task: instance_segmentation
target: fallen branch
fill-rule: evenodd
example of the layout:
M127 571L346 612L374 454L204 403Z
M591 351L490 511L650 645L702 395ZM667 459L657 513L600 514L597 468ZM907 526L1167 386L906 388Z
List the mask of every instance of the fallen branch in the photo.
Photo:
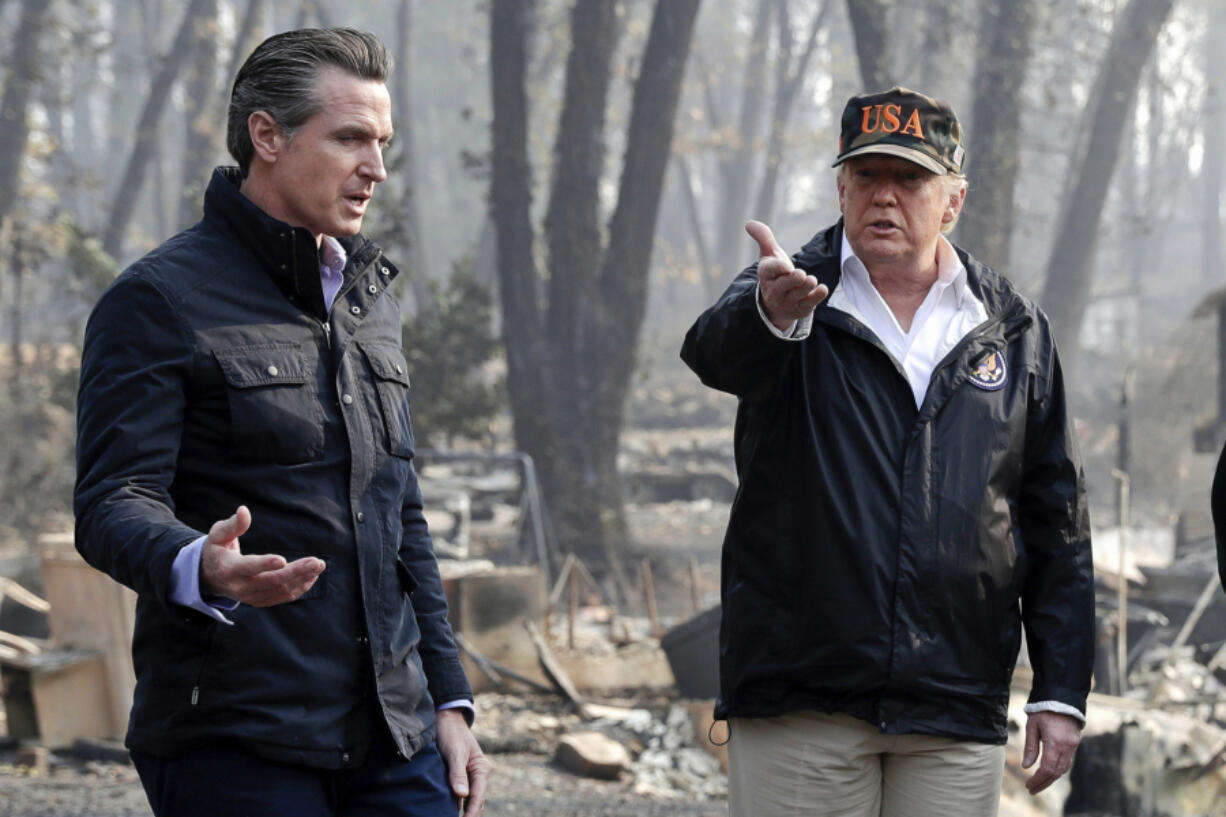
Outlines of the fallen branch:
M558 690L539 682L489 658L478 651L460 633L454 633L454 639L460 650L470 657L477 666L492 682L501 687L504 683L503 675L526 685L539 692L550 694L556 694Z
M6 595L14 601L35 611L44 613L50 611L50 603L23 587L14 580L4 577L0 577L0 599L3 599Z
M538 658L545 673L549 679L565 697L578 707L581 715L584 711L585 705L573 683L544 640L535 622L525 618L524 625L538 652Z

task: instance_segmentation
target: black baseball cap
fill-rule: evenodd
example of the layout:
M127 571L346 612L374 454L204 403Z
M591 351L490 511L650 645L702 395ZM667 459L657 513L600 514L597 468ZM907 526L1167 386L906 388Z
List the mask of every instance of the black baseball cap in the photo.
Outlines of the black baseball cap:
M853 157L868 154L882 154L896 156L913 162L938 175L953 174L960 175L964 157L962 130L954 112L948 103L898 86L884 92L855 96L849 99L842 116L839 152L833 167Z

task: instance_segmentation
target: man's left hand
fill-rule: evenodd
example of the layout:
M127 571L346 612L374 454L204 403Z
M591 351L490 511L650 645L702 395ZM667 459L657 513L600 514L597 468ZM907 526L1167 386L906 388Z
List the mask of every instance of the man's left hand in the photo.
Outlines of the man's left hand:
M449 784L453 793L464 805L463 817L477 817L483 813L490 771L490 763L484 755L461 712L453 708L436 712L437 728L437 744L448 771Z
M1022 768L1030 768L1039 757L1041 747L1041 761L1037 770L1026 782L1026 787L1030 794L1034 795L1044 790L1070 769L1076 749L1081 739L1081 727L1077 719L1071 716L1051 711L1042 711L1028 715L1026 727L1026 737L1022 761Z

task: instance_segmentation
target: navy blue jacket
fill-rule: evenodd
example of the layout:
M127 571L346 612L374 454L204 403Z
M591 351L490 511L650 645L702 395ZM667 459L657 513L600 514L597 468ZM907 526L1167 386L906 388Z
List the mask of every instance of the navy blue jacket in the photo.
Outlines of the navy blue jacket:
M1002 277L959 250L971 288L990 315L939 363L919 409L904 373L875 336L853 317L823 302L815 311L811 335L799 342L780 340L767 329L755 304L756 267L747 268L688 331L681 356L706 384L739 397L734 443L740 482L723 547L719 717L772 716L799 709L847 713L878 725L885 733L921 733L1003 744L1010 682L1024 627L1035 675L1031 701L1060 701L1084 711L1094 652L1093 584L1087 505L1055 346L1045 316ZM820 233L792 259L834 292L839 283L842 223Z
M138 683L127 738L129 748L172 755L205 741L234 740L270 758L327 768L360 764L379 720L385 721L401 752L410 756L434 738L434 702L472 698L447 622L445 600L414 469L409 377L401 346L400 306L387 289L397 272L377 246L360 236L341 241L348 254L345 282L329 315L324 308L316 244L310 232L272 219L239 192L237 169L218 169L206 190L204 220L155 249L123 272L98 301L85 331L78 410L76 544L86 561L138 592L133 651ZM319 557L328 565L310 591L291 603L265 608L241 606L230 614L231 628L169 600L171 566L177 552L241 504L249 506L254 522L241 541L244 552Z

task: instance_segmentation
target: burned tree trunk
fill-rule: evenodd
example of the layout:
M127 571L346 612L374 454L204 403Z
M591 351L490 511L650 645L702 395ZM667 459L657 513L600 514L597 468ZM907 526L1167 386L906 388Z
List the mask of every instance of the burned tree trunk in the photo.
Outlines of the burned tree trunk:
M593 461L590 466L598 478L599 517L593 519L602 549L611 554L627 538L620 479L615 462L625 415L625 406L636 358L636 350L646 308L650 263L659 204L673 137L676 112L699 0L659 0L656 6L640 72L635 85L627 143L617 204L609 225L609 241L597 289L599 311L596 339L588 360L598 374L591 429Z
M527 120L524 75L529 15L525 3L493 0L491 7L491 65L494 108L491 207L498 234L499 275L510 392L517 444L540 463L546 497L561 546L582 556L595 571L619 573L617 555L627 536L616 457L638 337L645 311L650 256L684 68L699 0L663 0L657 3L634 92L621 182L606 249L600 250L598 188L602 170L604 115L614 43L612 6L599 0L578 2L573 11L573 47L568 62L564 106L555 149L555 172L546 225L550 270L548 331L541 320L540 283L532 252L531 195L526 143Z
M784 138L795 99L804 82L809 62L815 50L817 38L831 5L831 0L826 0L812 18L803 49L794 62L792 58L792 37L787 0L777 0L778 6L777 13L779 48L777 55L777 75L772 110L770 135L768 139L765 164L754 211L754 217L767 222L772 220L782 166Z
M1030 55L1035 13L1033 0L1018 0L1010 3L983 2L979 34L978 62L974 77L974 90L967 172L974 197L974 205L965 209L958 228L959 243L989 266L1007 274L1009 270L1009 253L1013 222L1014 196L1020 160L1019 134L1023 84Z
M1206 77L1207 81L1203 135L1204 141L1204 158L1202 168L1202 184L1205 220L1202 249L1202 262L1203 276L1206 281L1220 280L1224 261L1223 254L1221 203L1221 190L1226 159L1226 96L1226 50L1222 46L1226 33L1226 5L1219 3L1211 6L1209 27L1205 37Z
M217 0L205 0L200 22L192 28L190 47L192 54L185 84L185 94L188 101L186 131L179 202L176 223L181 230L194 223L199 217L203 192L208 181L218 133L218 107L214 102L216 95L214 76L217 68Z
M770 18L773 0L759 0L755 14L743 75L737 132L730 134L732 145L720 162L721 191L715 237L716 243L715 270L704 269L704 280L709 301L713 302L735 273L752 260L753 243L742 229L747 217L761 218L749 209L750 182L759 134L767 99L766 59Z
M549 415L544 376L544 347L539 277L533 251L534 235L531 220L531 183L527 144L528 105L525 87L528 37L535 4L529 0L492 0L490 7L491 89L493 110L490 207L497 234L498 277L507 365L507 383L516 445L543 464L552 456L551 431L556 427Z
M600 490L599 478L589 466L593 461L589 431L598 373L589 366L584 351L592 346L599 304L593 296L602 252L599 218L599 186L605 159L604 135L607 99L611 80L611 61L620 28L613 4L598 0L578 0L572 11L572 46L567 60L563 105L555 144L551 190L545 226L549 265L547 347L552 397L558 423L554 457L541 467L557 530L565 541L583 542L587 521L600 511L591 497ZM590 561L592 554L580 553Z
M21 9L21 16L14 39L10 70L5 79L3 97L0 101L0 164L0 225L8 218L14 205L19 199L20 169L29 137L28 110L34 87L38 81L39 41L46 24L49 4L42 0L24 0Z
M215 0L191 0L171 47L163 60L161 69L154 78L136 129L134 143L118 186L103 236L103 249L119 261L123 248L123 242L149 167L149 160L158 136L160 120L173 85L192 50L190 44L197 26L204 21L210 4L215 4Z
M1098 232L1107 191L1119 154L1123 127L1132 110L1142 69L1153 51L1157 36L1172 8L1174 0L1133 0L1121 11L1096 79L1085 121L1088 134L1085 147L1072 166L1055 238L1048 263L1042 303L1049 314L1054 335L1063 343L1067 369L1074 368L1078 341L1092 282Z
M846 0L865 92L878 92L890 88L892 75L889 63L888 38L887 34L891 4L890 0Z
M414 131L413 100L411 90L413 0L400 0L397 25L398 47L395 62L395 83L397 122L395 146L399 171L396 175L401 188L396 207L399 216L392 221L394 237L402 244L416 314L435 309L436 305L428 283L426 247L418 195L417 151Z

